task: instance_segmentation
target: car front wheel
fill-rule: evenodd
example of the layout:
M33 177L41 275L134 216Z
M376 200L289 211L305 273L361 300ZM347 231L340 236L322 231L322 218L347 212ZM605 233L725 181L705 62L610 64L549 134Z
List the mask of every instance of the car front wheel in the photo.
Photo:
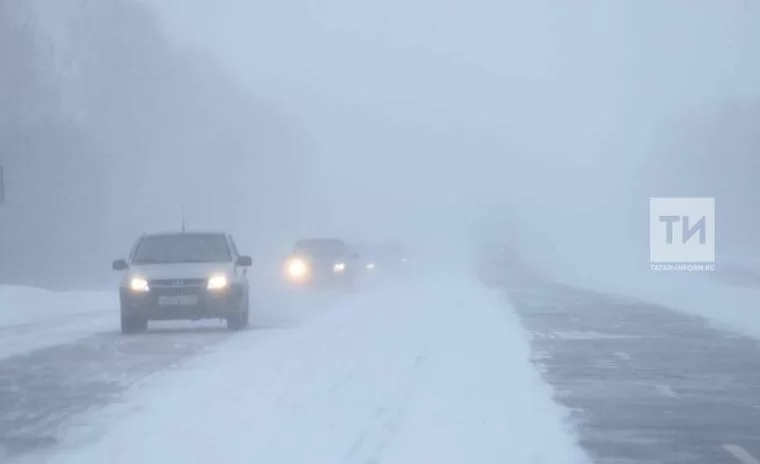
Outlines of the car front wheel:
M246 296L241 304L241 310L234 314L230 315L226 318L227 324L228 329L238 331L243 329L247 327L249 322L249 302L247 296Z

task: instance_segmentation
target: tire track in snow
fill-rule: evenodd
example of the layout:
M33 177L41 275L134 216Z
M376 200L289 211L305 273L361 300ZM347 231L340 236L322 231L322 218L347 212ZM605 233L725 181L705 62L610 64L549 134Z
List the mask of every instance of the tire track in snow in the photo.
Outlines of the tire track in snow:
M380 464L385 451L398 433L399 427L415 397L420 371L428 358L430 348L452 330L451 321L464 309L464 301L460 300L441 322L438 331L431 336L414 359L413 363L405 372L396 388L396 397L401 400L391 405L386 403L378 407L370 423L364 428L348 451L343 457L343 462L347 464L355 463L374 464Z
M398 298L390 298L386 303L381 295L381 300L358 307L340 308L319 323L331 333L326 339L323 330L299 335L288 343L296 350L287 354L285 362L318 368L291 369L286 381L287 389L279 395L278 403L283 414L256 455L276 456L275 463L301 462L314 457L304 451L292 449L292 443L298 443L301 449L321 448L326 442L341 442L333 445L328 462L372 463L380 461L385 450L395 437L398 426L413 398L417 379L416 373L424 367L429 347L451 327L449 321L463 304L450 304L446 312L408 311L408 303L398 308ZM316 345L320 348L310 350L304 360L302 348ZM280 385L281 378L274 381ZM438 316L430 319L431 313Z
M401 384L398 388L398 397L402 399L390 408L386 405L381 406L376 409L371 421L362 431L348 451L343 457L343 462L347 464L352 463L379 464L382 460L383 453L398 431L399 424L403 417L414 395L416 376L417 371L425 363L428 345L425 345L421 353L416 357L412 366L404 375Z

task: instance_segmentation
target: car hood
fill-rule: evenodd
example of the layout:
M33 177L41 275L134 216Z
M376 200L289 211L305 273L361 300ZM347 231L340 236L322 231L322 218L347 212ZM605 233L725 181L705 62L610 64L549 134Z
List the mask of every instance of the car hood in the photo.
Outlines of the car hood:
M213 274L220 273L228 273L232 271L233 267L232 263L177 263L173 264L131 265L128 275L137 276L148 280L161 279L198 279L207 278Z

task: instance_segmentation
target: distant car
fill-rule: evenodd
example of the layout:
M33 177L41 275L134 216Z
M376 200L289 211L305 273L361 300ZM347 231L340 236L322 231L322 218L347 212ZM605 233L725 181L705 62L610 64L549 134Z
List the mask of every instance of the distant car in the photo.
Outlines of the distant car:
M125 272L120 285L121 332L128 333L146 330L150 320L178 320L225 319L230 330L240 330L247 326L249 318L249 286L245 269L253 264L251 258L240 254L232 237L224 232L170 232L144 235L137 240L128 258L113 261L112 269Z
M331 238L311 238L297 241L291 253L285 260L285 274L287 279L294 284L319 288L351 288L357 271L356 267L358 255L353 253L343 239Z

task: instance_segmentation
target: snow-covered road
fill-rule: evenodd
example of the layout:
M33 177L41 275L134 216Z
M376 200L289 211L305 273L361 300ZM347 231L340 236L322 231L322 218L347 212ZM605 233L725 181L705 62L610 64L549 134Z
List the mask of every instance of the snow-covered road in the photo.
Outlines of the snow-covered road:
M757 341L716 322L664 304L530 278L507 278L504 287L488 290L468 276L437 275L374 282L353 295L256 290L250 330L232 334L219 322L152 324L149 333L121 336L114 317L95 296L90 308L73 300L87 295L62 295L66 311L32 311L0 327L2 339L12 341L0 361L0 462L13 464L186 463L388 463L450 462L579 463L663 462L746 463L760 457ZM742 307L723 306L724 311L742 311Z
M382 463L457 462L573 463L585 461L565 420L567 413L551 400L552 392L530 362L529 338L500 292L491 292L465 276L440 276L379 285L357 294L315 302L302 296L300 304L277 305L273 298L257 308L253 329L233 335L212 326L201 330L161 330L126 338L111 332L49 350L37 351L24 360L17 357L0 362L0 374L14 379L15 400L0 403L0 414L6 438L14 429L29 431L20 442L24 452L12 456L20 462L62 464L199 462L250 463Z

